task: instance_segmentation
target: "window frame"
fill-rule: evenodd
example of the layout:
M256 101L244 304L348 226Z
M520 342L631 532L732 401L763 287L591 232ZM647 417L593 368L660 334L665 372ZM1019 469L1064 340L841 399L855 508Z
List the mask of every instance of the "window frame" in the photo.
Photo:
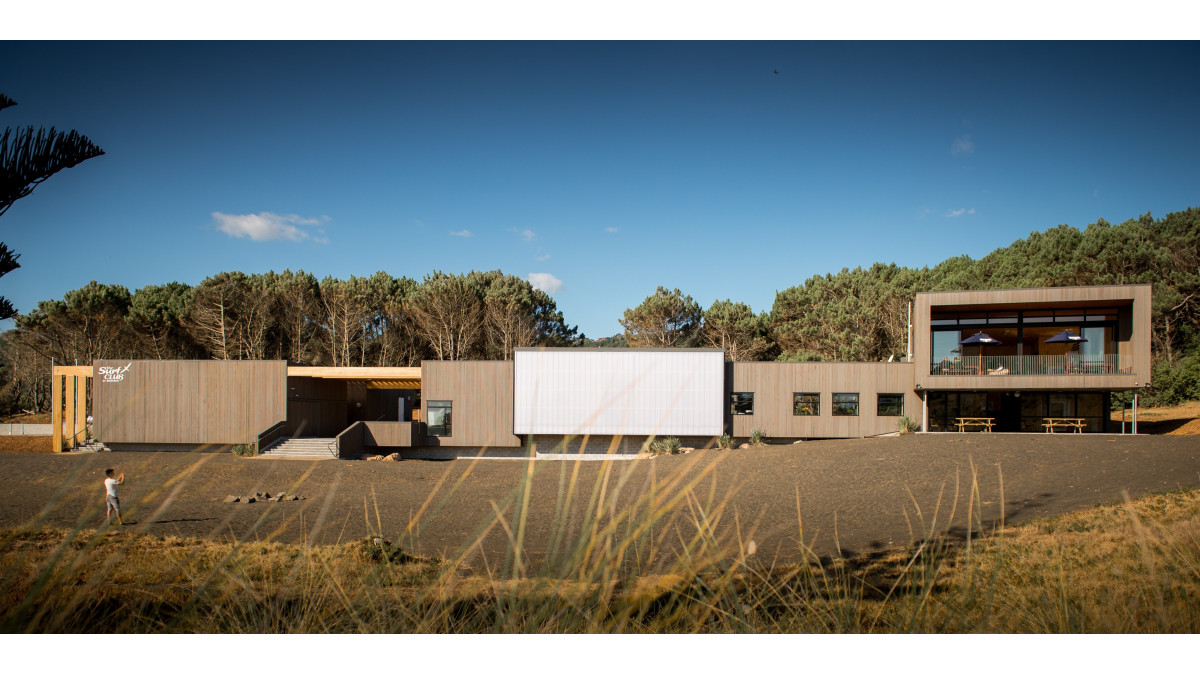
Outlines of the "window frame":
M730 405L731 415L737 416L754 415L754 392L730 392ZM749 411L739 412L738 409L739 397L745 397L749 397Z
M837 392L832 394L832 401L831 410L832 416L843 416L858 417L861 413L861 395L857 392ZM840 412L838 397L845 397L848 396L853 396L854 413L844 412ZM842 406L847 405L843 402Z
M820 392L793 392L793 416L803 416L805 417L814 416L820 417L821 397ZM800 406L800 397L815 397L815 401L812 401L813 407L813 412L809 413L805 413L799 412Z
M445 438L452 437L453 433L453 400L431 400L426 403L426 420L425 428L427 436L437 438ZM444 424L435 426L429 423L432 418L432 410L435 406L446 410L446 417L444 417L448 422ZM434 429L444 430L444 433L435 433Z
M905 395L902 393L877 393L877 402L876 417L902 417L905 413ZM899 401L899 412L893 414L885 413L882 408L883 402L883 397L898 397Z

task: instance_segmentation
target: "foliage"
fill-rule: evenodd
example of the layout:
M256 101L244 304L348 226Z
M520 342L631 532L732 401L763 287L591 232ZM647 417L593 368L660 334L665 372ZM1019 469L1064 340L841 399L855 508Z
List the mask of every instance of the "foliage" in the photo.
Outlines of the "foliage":
M648 297L637 307L625 310L624 317L620 322L625 330L625 337L630 347L693 347L698 344L702 322L702 312L700 306L688 295L684 295L678 288L670 292L659 286L654 294Z
M55 128L39 128L36 133L31 126L23 129L6 128L0 140L0 216L7 212L14 202L31 194L36 187L59 171L76 166L84 161L105 154L102 150L87 138L76 131L56 132ZM21 266L17 261L21 257L0 242L0 278ZM18 312L7 298L0 297L0 320L14 318ZM17 105L14 100L0 93L0 110Z
M0 340L0 413L20 409L42 410L49 395L49 361L90 363L96 359L149 358L283 359L295 365L410 366L428 358L512 358L513 348L528 346L563 346L576 343L578 330L566 323L551 297L522 279L496 271L451 275L435 272L421 282L380 272L368 277L318 279L303 270L261 273L221 272L193 286L177 282L146 286L131 295L124 286L93 283L67 293L62 300L43 301Z
M192 337L183 327L183 320L189 316L192 303L192 287L175 281L162 286L148 285L133 294L125 319L141 342L142 349L157 359L182 358L196 354L197 349Z
M766 313L755 315L749 306L743 303L735 303L728 299L715 301L703 315L702 338L708 346L724 349L726 361L752 361L765 360L774 347L769 337L768 317Z
M756 429L751 432L749 439L750 446L761 446L765 445L767 437L761 429Z
M786 351L779 354L774 360L778 362L819 362L825 359L819 354L808 352L788 352Z
M728 434L723 434L716 440L716 446L718 450L728 450L733 448L733 438Z
M898 430L902 434L913 433L921 430L921 426L920 422L907 415L902 415L897 421Z
M651 456L655 456L665 454L679 454L681 451L681 441L676 437L658 437L647 441L645 449Z
M242 457L250 457L258 455L254 444L235 444L230 447L230 452L235 455Z
M1140 398L1141 405L1150 406L1169 406L1192 400L1200 400L1200 354L1193 354L1188 356L1176 359L1173 365L1163 358L1154 364L1152 379L1154 385L1149 394Z
M407 564L416 560L405 554L401 547L382 537L368 537L358 542L358 557L362 562L386 565L394 565Z
M603 337L592 340L583 335L576 346L583 348L604 348L608 349L625 348L629 348L630 346L623 333L619 333L610 337Z

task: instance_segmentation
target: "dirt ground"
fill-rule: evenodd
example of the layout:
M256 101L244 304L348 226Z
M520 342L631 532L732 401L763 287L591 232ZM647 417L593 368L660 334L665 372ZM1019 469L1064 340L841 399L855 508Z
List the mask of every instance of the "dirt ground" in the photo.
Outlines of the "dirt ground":
M48 424L52 422L50 412L42 413L23 413L0 416L0 423Z
M329 543L380 534L416 553L454 559L461 552L470 566L500 564L509 550L509 538L523 532L527 556L536 559L554 555L558 536L566 547L578 540L595 514L622 534L639 500L658 499L665 515L649 531L650 544L638 554L655 561L678 556L702 524L732 552L754 539L760 562L795 561L801 554L800 541L820 554L862 555L902 546L930 531L963 536L969 520L977 527L1063 513L1150 492L1200 485L1200 445L1194 437L968 433L825 441L614 462L483 460L377 462L290 460L182 453L0 453L0 528L27 525L94 528L103 525L103 470L110 466L129 477L120 494L129 528L150 534ZM283 490L304 496L304 500L278 503L223 503L226 496ZM522 482L529 481L528 498L521 495Z

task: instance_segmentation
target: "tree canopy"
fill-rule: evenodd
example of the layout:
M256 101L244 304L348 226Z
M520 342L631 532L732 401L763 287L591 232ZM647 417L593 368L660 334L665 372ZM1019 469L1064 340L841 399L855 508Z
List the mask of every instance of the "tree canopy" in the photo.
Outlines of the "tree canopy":
M1144 283L1153 284L1152 327L1153 380L1152 403L1200 397L1200 209L1192 208L1157 219L1148 214L1115 226L1101 219L1083 230L1062 226L1035 233L976 260L961 255L919 270L883 263L813 277L778 292L771 310L757 315L746 304L729 299L714 301L705 312L689 294L661 287L622 317L623 335L590 341L566 322L553 299L523 279L494 270L457 275L434 271L419 281L382 272L366 277L317 279L303 270L249 274L222 271L192 286L178 282L147 286L132 293L122 286L94 282L66 293L61 300L43 300L0 339L0 407L38 408L47 398L49 361L89 363L96 358L150 358L285 359L296 365L416 366L423 359L511 359L515 348L529 346L632 347L718 347L732 360L882 360L906 352L908 303L921 291Z

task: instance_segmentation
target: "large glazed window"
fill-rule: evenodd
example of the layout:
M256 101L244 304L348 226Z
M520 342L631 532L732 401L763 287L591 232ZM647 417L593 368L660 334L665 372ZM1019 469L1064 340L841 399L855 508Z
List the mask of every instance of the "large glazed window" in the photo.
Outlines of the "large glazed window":
M452 401L429 401L427 407L428 413L427 434L432 437L448 437L452 435Z
M833 393L833 405L832 412L833 416L859 416L859 393Z
M820 416L820 397L819 393L794 393L793 406L793 414L796 416Z
M877 416L883 417L888 416L898 417L904 414L904 394L890 394L882 393L878 394L877 409Z
M949 362L959 356L960 349L958 344L960 331L956 330L937 330L932 332L931 349L931 363L938 364Z
M754 396L753 392L733 392L731 395L731 414L736 415L750 415L754 414L753 408L754 400Z

